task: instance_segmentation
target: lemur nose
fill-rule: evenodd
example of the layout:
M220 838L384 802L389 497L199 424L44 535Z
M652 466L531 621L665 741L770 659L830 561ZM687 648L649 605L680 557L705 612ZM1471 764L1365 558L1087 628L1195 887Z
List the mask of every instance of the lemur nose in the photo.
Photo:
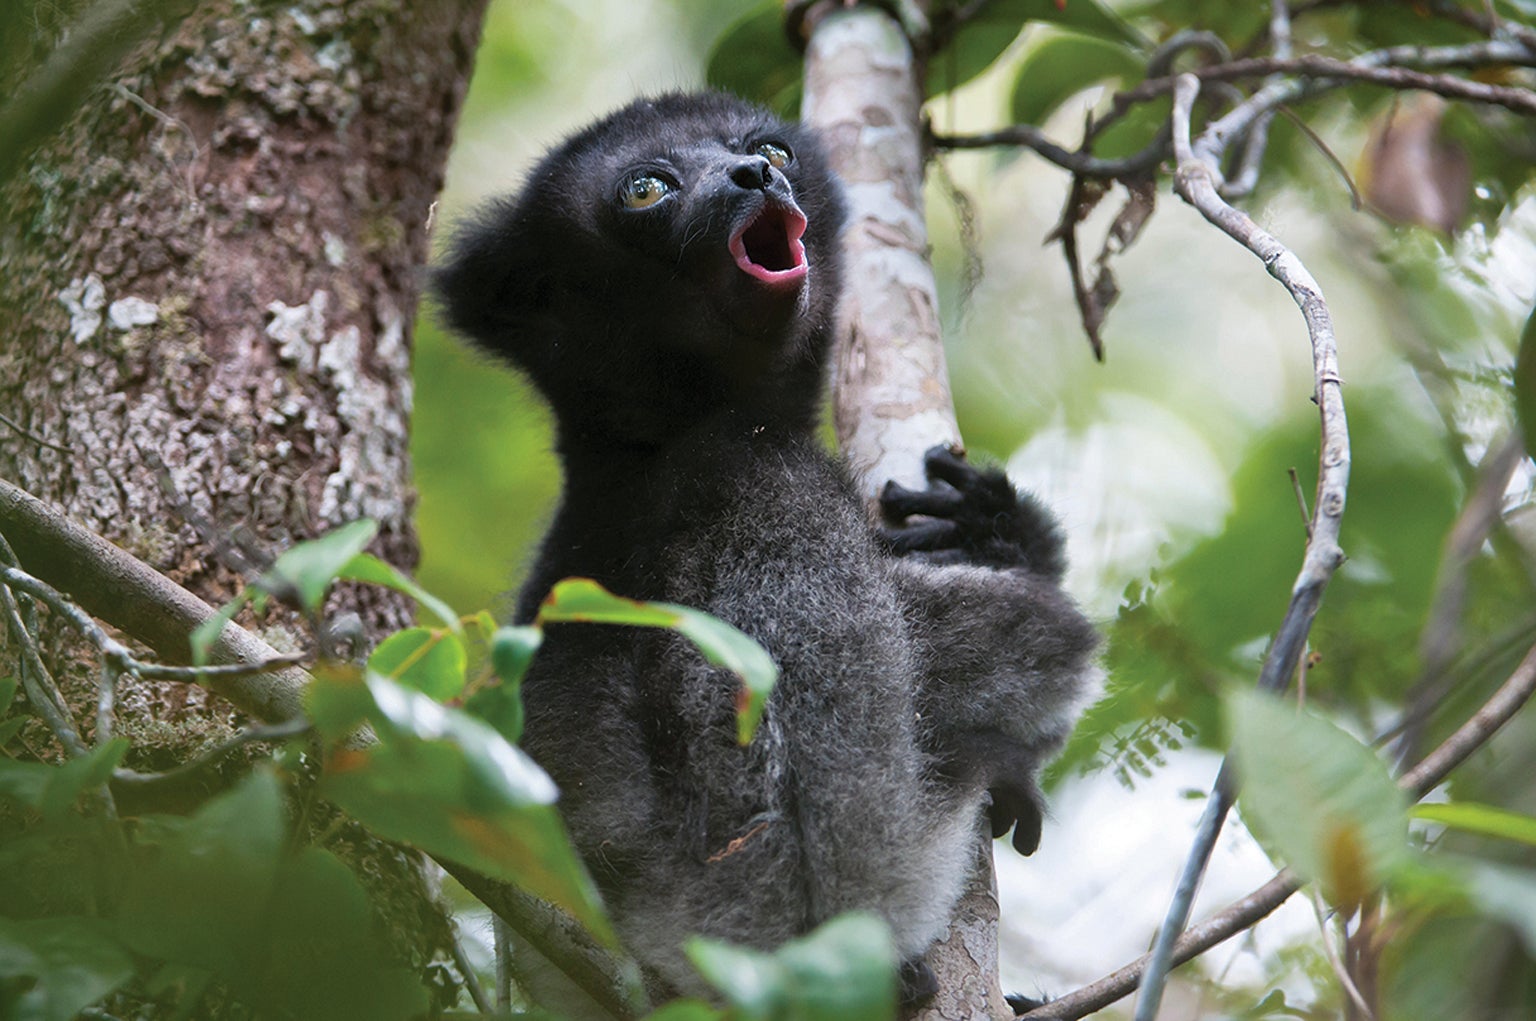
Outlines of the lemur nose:
M744 158L729 169L729 176L733 182L744 189L763 190L768 188L772 181L772 166L764 156L754 155Z

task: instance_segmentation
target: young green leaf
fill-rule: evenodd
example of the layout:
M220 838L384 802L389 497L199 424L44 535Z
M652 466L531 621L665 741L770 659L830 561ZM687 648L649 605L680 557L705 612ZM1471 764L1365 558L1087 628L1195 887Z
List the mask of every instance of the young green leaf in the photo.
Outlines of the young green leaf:
M706 980L715 987L741 1018L752 1021L890 1021L896 1013L895 951L886 924L870 914L850 913L832 919L805 937L790 941L771 954L702 938L690 939L684 950Z
M256 585L277 598L292 594L304 609L312 613L318 612L327 590L377 533L378 522L364 518L339 527L318 538L299 543L280 554L272 566Z
M558 794L553 782L530 758L485 723L460 710L454 710L377 674L368 674L364 683L373 703L369 715L380 741L365 748L334 748L328 757L320 791L357 819L386 838L405 842L517 885L568 910L598 938L612 945L616 941L592 882L579 861L553 804Z
M1415 805L1411 811L1413 817L1436 823L1467 832L1513 840L1536 846L1536 818L1489 805L1461 802Z
M451 631L417 627L405 629L388 636L375 648L368 661L368 669L439 701L457 697L466 684L467 653L461 638Z
M744 682L738 701L738 739L743 746L750 741L762 716L766 702L779 670L762 647L737 629L696 609L665 603L643 602L616 596L590 579L572 578L557 583L540 608L535 625L576 622L671 628L691 639L710 664L733 671Z
M380 585L400 592L411 597L457 634L462 632L462 624L457 614L446 603L429 592L407 575L369 553L358 553L341 568L336 578Z
M1227 714L1242 785L1241 802L1245 821L1303 876L1320 882L1330 903L1348 908L1376 889L1407 856L1407 800L1373 751L1332 723L1255 691L1238 691L1227 698Z

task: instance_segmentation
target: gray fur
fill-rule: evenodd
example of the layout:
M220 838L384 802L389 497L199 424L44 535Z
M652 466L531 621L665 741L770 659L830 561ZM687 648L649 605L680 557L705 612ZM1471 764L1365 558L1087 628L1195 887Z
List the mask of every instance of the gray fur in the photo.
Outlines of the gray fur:
M917 959L943 931L971 860L971 841L981 811L1031 851L1041 812L1034 771L1062 743L1091 687L1093 630L1060 589L1061 541L1048 514L996 472L977 472L940 450L929 454L932 491L887 493L892 527L872 529L842 466L821 449L814 430L839 281L840 194L813 137L734 99L709 94L640 101L578 134L547 156L518 200L495 205L459 233L435 282L450 324L526 369L554 406L566 483L562 505L519 604L524 620L556 579L588 575L621 594L700 607L761 642L782 670L759 733L745 749L735 742L736 678L707 664L686 640L661 630L556 624L525 683L528 750L561 785L563 813L625 940L659 992L700 990L679 946L692 933L769 948L845 910L866 909L887 919L903 958ZM728 261L727 233L765 202L793 203L805 216L806 279L795 288L765 288ZM618 209L614 194L627 173L661 165L678 186L656 210ZM720 181L765 138L790 148L795 161L749 188Z

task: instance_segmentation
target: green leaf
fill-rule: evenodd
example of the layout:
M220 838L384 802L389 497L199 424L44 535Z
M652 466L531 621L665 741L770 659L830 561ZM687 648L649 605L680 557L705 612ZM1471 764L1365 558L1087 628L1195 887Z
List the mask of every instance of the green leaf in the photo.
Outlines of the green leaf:
M0 677L0 716L8 711L13 700L19 684L18 678L13 676Z
M0 723L0 750L11 741L27 722L27 718L23 716L18 716Z
M467 652L461 639L451 631L417 627L402 630L386 637L369 656L368 669L443 702L459 695L466 683Z
M1410 810L1413 817L1445 825L1462 831L1514 840L1536 846L1536 818L1487 805L1461 802L1420 804Z
M314 668L312 681L305 690L304 701L305 713L326 742L335 743L350 735L374 710L374 701L365 684L362 670L350 664L323 663Z
M981 7L957 32L951 42L929 61L927 87L929 96L940 94L964 84L982 73L1013 44L1028 23L1041 22L1070 29L1082 35L1144 49L1145 41L1130 25L1096 0L993 0ZM1091 84L1093 79L1083 78L1083 85Z
M1092 86L1109 80L1121 86L1127 80L1139 79L1144 70L1144 60L1121 42L1069 32L1057 32L1030 48L1020 66L1013 90L1012 115L1013 122L1040 125L1066 100Z
M1536 452L1536 311L1532 312L1522 331L1513 379L1516 410L1526 453Z
M281 784L271 770L259 768L232 789L208 801L189 818L159 817L135 830L134 854L137 860L122 896L117 929L124 943L138 954L207 969L228 976L238 975L256 949L251 945L262 910L271 898L283 855L285 828Z
M761 102L782 116L794 119L800 103L802 84L800 55L790 43L785 31L783 6L780 0L767 0L750 9L722 35L710 53L705 78L710 86Z
M491 633L491 656L493 668L502 681L509 684L520 684L535 654L542 643L543 635L541 629L535 626L513 626L496 629Z
M113 939L107 922L79 916L22 920L0 919L0 1017L22 1021L68 1021L133 977L131 957Z
M127 752L130 744L125 738L114 738L80 757L70 759L49 770L50 775L35 806L45 818L56 819L70 810L85 791L95 789L106 783Z
M318 538L299 543L282 553L257 584L264 591L280 598L292 593L302 608L312 613L318 612L329 587L353 561L378 532L378 522L364 518L339 527Z
M260 1015L320 1021L351 1017L382 1021L400 1021L425 1015L428 1005L427 992L409 969L394 961L385 942L379 936L375 913L358 878L336 856L312 846L283 862L264 915L259 952L248 955L233 982L241 999L258 1008Z
M883 1021L896 1017L896 955L887 926L875 916L851 912L832 919L805 937L788 942L771 954L695 936L685 946L685 952L703 976L746 1021Z
M1374 890L1407 858L1407 799L1373 751L1330 722L1254 691L1237 691L1227 698L1226 709L1242 786L1241 803L1245 821L1303 876L1320 882L1331 904L1346 907L1356 905Z
M379 675L369 673L364 684L374 703L370 715L380 742L364 748L331 750L320 791L350 814L386 838L410 843L432 854L452 859L494 878L507 880L567 910L610 946L615 939L594 887L573 849L554 804L558 793L552 781L528 756L485 723L460 710L451 709Z
M340 569L337 578L380 585L398 591L411 597L457 634L462 632L462 624L457 614L446 603L429 592L408 576L391 565L368 553L358 553Z
M1470 897L1482 912L1511 926L1519 933L1529 954L1536 955L1536 874L1530 871L1478 860L1458 862Z
M667 603L644 602L618 597L590 579L572 578L557 583L540 608L535 624L582 622L670 628L690 638L710 664L736 672L744 684L737 704L738 740L744 745L749 742L762 716L767 697L777 677L778 669L762 647L738 630L698 610Z
M224 628L252 599L254 594L250 589L246 589L224 605L214 614L193 630L190 636L193 666L207 666L209 653L221 634Z

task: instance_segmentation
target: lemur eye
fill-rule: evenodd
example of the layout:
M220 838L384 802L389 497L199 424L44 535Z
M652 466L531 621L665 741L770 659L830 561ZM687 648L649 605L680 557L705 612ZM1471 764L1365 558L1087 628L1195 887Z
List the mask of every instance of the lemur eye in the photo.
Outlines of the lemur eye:
M654 205L672 190L670 184L658 176L647 174L632 177L621 188L621 200L626 207L632 209L643 209Z
M788 148L777 143L765 142L756 146L754 152L763 157L775 168L783 170L792 160L792 154Z

